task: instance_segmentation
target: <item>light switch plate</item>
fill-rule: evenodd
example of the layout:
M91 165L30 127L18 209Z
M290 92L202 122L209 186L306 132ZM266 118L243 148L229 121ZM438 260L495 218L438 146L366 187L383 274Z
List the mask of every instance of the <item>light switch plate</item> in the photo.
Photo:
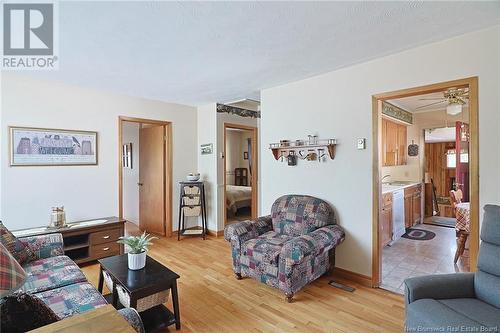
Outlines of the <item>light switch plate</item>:
M366 139L364 138L358 138L357 141L357 149L360 150L366 149Z

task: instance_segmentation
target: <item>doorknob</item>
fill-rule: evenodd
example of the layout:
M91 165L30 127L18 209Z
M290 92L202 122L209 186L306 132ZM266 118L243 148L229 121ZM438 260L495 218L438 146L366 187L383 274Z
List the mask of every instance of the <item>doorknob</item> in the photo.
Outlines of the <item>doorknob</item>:
M137 183L138 186L143 186L143 183Z

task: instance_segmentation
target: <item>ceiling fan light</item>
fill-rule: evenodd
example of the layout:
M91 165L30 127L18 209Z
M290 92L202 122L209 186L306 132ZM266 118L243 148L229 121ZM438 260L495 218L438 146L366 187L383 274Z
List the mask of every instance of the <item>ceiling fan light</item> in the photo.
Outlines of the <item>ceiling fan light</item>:
M446 109L447 114L452 115L456 115L461 113L462 111L462 105L458 103L451 103L453 104L449 104Z

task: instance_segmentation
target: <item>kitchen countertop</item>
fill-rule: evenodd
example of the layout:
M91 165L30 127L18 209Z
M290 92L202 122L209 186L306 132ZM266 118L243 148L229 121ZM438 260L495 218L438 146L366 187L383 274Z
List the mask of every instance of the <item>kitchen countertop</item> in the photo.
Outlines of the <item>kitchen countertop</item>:
M394 182L387 183L383 183L382 186L382 194L391 193L395 191L422 184L421 182L411 181L392 181Z

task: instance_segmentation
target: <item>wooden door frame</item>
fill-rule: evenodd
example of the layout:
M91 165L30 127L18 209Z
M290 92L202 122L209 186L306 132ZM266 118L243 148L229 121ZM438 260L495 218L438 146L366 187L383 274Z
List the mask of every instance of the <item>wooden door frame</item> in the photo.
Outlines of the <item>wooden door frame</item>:
M252 219L257 218L258 210L258 149L257 151L258 143L258 128L256 127L225 122L223 128L223 145L224 149L223 170L223 222L225 226L227 220L226 197L226 185L227 181L226 172L226 159L227 153L226 129L237 129L244 130L252 132L252 157L253 167L251 175L252 197L252 204L251 211Z
M470 217L471 221L469 241L469 259L470 269L472 272L476 270L479 247L479 160L478 103L478 76L411 88L378 94L372 95L372 147L373 151L372 164L372 190L373 194L372 215L372 287L379 287L381 280L381 250L379 244L380 237L379 232L379 210L382 198L380 181L381 175L381 148L381 135L379 132L382 102L387 100L443 91L451 87L462 88L469 87L469 124L470 128L469 169L470 203Z
M123 136L122 125L126 122L164 126L165 136L163 153L165 162L164 167L165 180L163 185L164 189L164 207L163 228L164 231L163 236L170 237L172 236L172 172L172 164L172 122L124 116L118 116L118 176L119 180L118 182L119 218L123 218L123 157L123 153L122 149L123 141Z

